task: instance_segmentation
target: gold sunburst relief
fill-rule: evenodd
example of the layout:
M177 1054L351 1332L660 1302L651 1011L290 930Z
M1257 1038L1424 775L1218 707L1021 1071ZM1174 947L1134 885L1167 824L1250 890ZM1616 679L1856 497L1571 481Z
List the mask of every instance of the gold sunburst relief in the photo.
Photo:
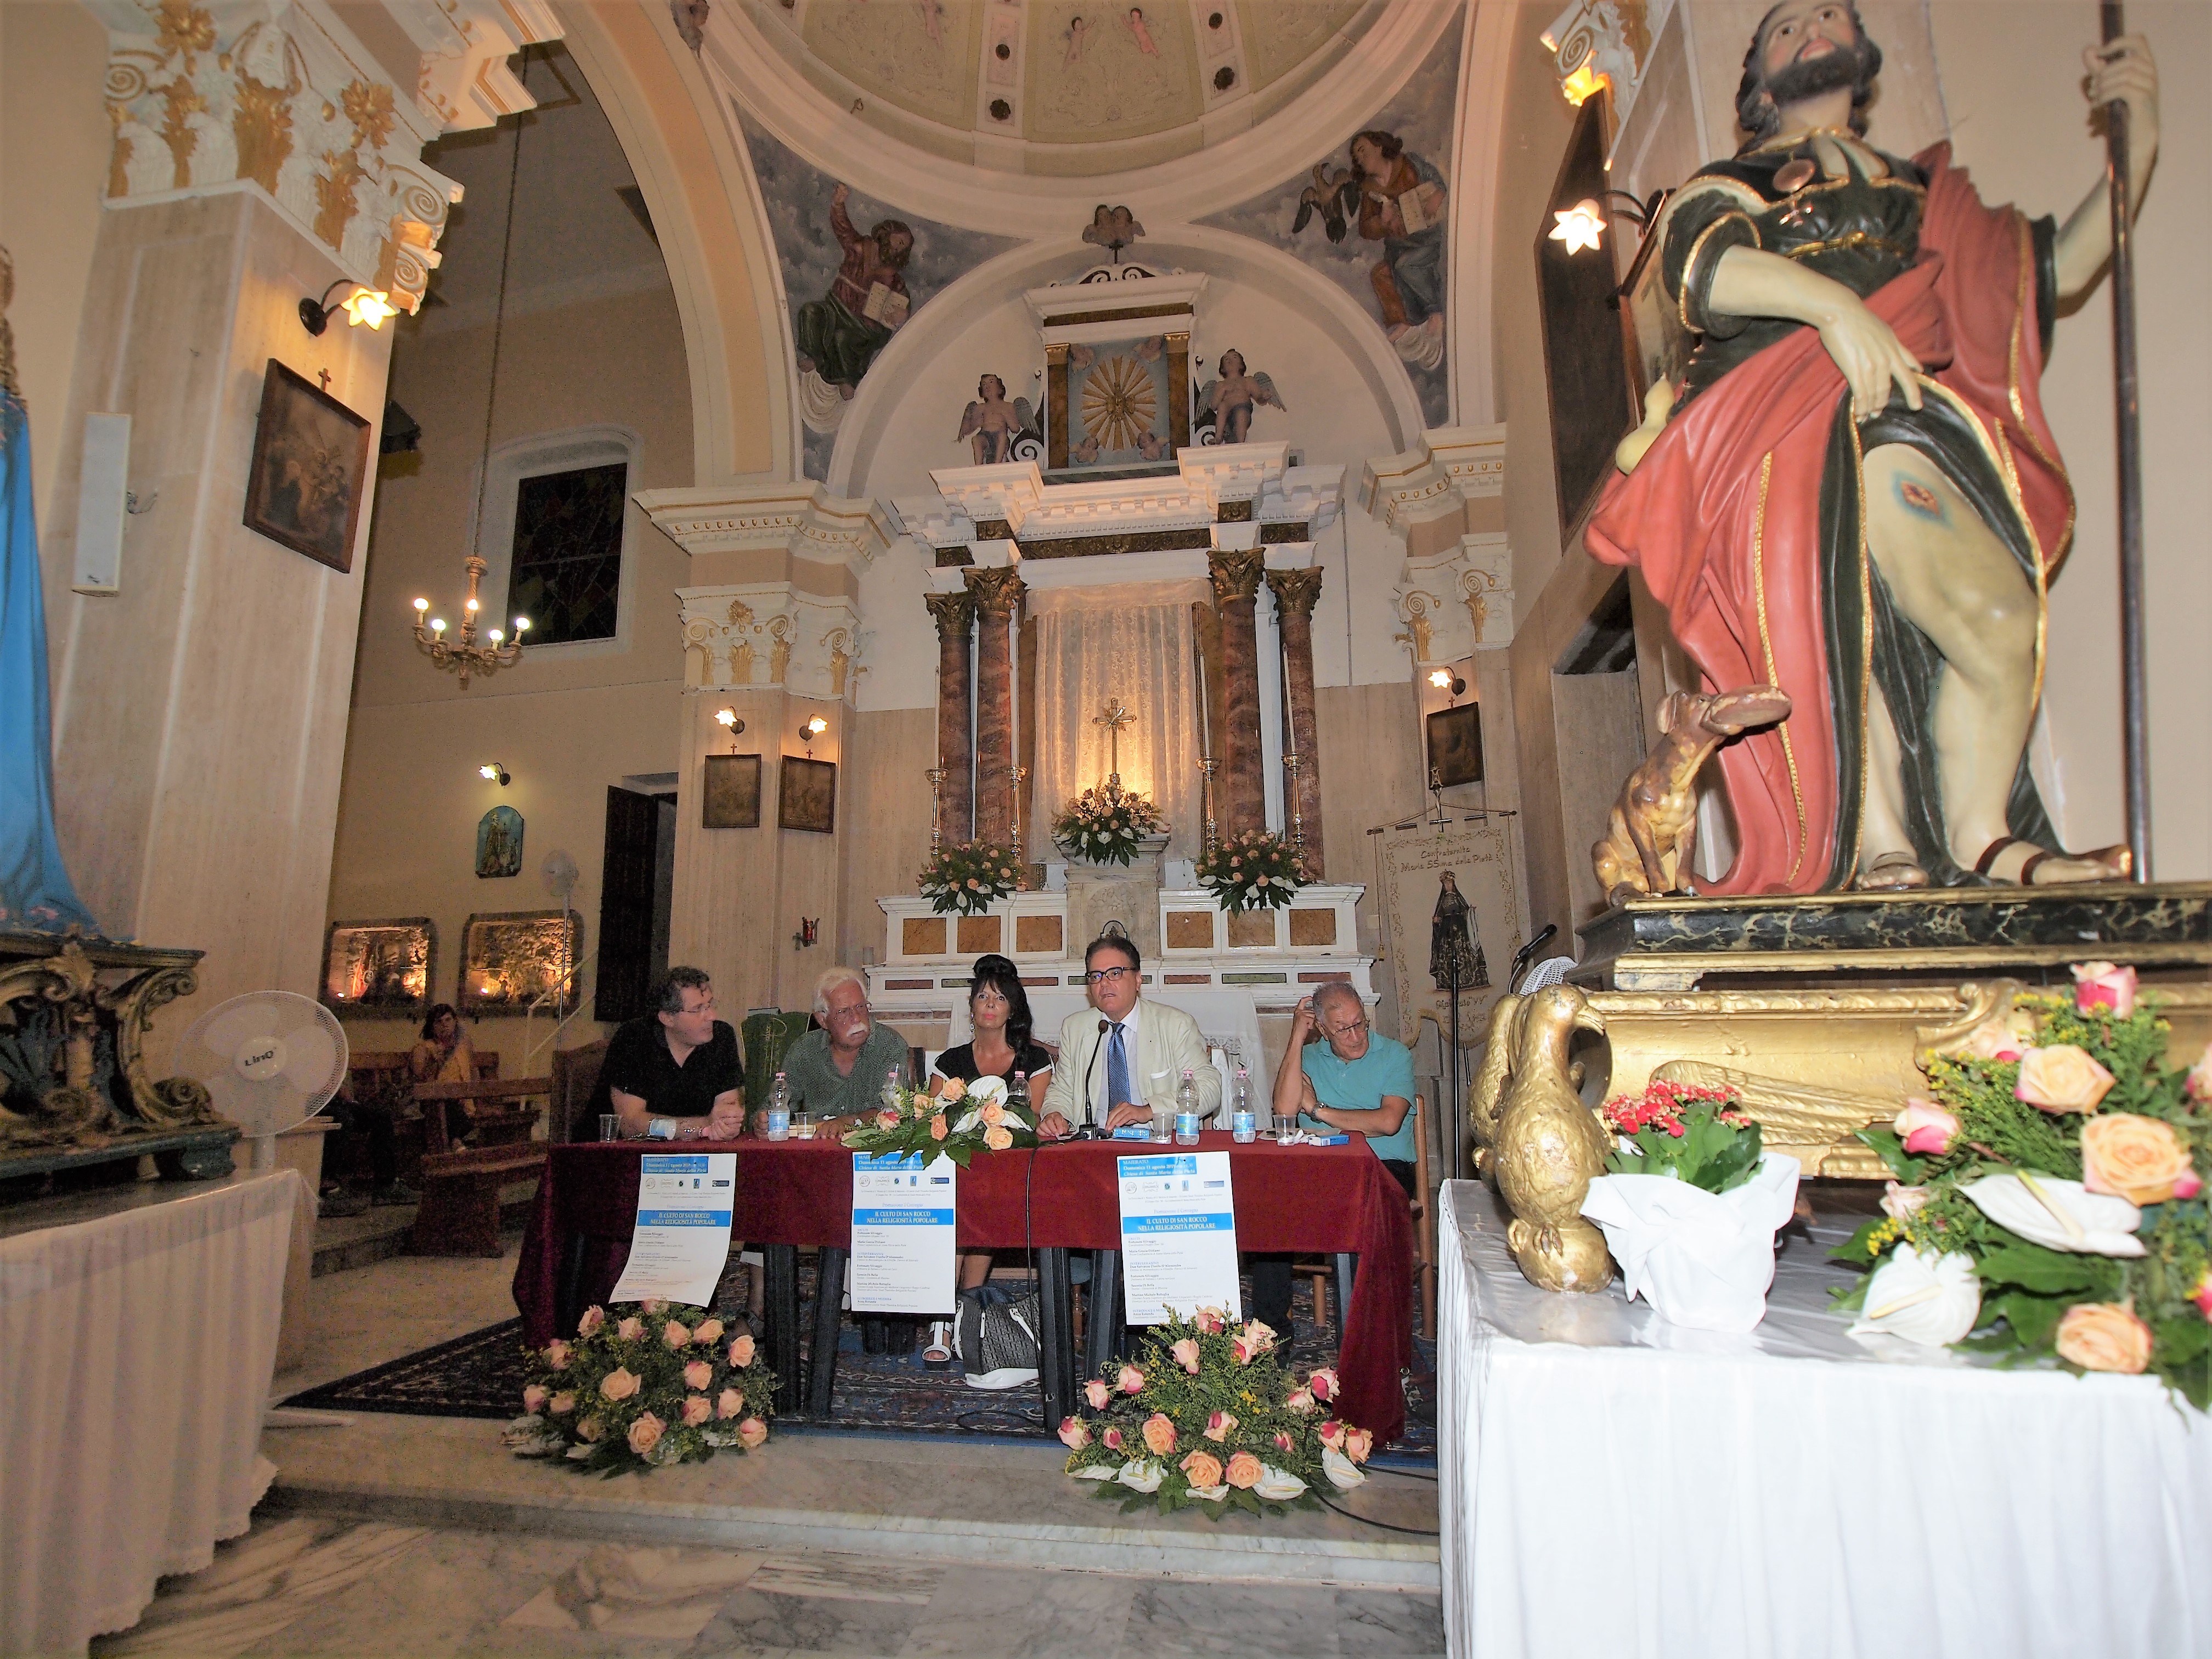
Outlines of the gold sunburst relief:
M1137 448L1139 438L1152 432L1158 412L1158 392L1152 375L1132 356L1120 356L1105 360L1092 369L1084 381L1081 401L1085 431L1108 451Z

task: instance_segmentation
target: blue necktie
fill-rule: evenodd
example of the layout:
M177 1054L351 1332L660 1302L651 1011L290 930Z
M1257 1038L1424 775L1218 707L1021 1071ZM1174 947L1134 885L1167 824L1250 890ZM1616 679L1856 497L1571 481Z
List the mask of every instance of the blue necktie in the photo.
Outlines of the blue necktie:
M1111 1026L1108 1051L1106 1107L1110 1110L1113 1106L1133 1099L1126 1048L1124 1025L1117 1022Z

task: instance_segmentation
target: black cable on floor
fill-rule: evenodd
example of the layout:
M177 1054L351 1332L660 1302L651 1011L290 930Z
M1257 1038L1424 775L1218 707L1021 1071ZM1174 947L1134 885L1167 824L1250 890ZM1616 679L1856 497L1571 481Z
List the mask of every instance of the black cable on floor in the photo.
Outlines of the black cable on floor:
M1439 1537L1441 1530L1407 1528L1360 1516L1334 1504L1317 1489L1314 1488L1316 1495L1327 1508L1346 1517L1367 1525L1395 1533L1424 1537Z
M1437 1475L1389 1466L1370 1466L1370 1474L1387 1474L1429 1482L1435 1485L1438 1480Z

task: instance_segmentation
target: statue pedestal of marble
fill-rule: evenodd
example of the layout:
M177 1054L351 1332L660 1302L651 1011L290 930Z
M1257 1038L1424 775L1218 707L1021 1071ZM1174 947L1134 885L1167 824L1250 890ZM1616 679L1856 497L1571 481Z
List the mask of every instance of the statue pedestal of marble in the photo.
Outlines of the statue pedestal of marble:
M1091 862L1065 848L1059 848L1067 859L1066 881L1070 951L1078 952L1099 935L1109 921L1118 922L1148 964L1158 957L1161 946L1159 895L1163 884L1162 860L1170 838L1164 834L1141 841L1129 865Z
M2071 988L2069 963L2100 957L2136 967L2171 1028L2170 1058L2186 1066L2212 1041L2212 884L2101 884L2037 889L2002 886L1874 894L1642 899L1613 908L1582 929L1583 958L1569 977L1595 990L1591 1001L1607 1024L1601 1052L1587 1056L1593 1099L1640 1091L1658 1066L1677 1061L1718 1068L1756 1082L1838 1093L1864 1103L1864 1122L1885 1121L1926 1083L1913 1055L1932 1034L1977 1017L2005 982ZM1786 1140L1770 1125L1768 1143L1802 1158L1808 1175L1874 1178L1887 1173L1855 1136L1859 1123L1826 1141Z

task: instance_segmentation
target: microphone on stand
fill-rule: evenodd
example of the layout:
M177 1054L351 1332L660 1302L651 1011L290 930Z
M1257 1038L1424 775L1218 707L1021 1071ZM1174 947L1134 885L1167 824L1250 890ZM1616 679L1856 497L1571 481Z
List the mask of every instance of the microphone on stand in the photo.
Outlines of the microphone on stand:
M1098 1021L1097 1030L1101 1041L1094 1045L1093 1053L1085 1071L1083 1092L1084 1108L1087 1119L1092 1109L1090 1092L1092 1076L1104 1038L1112 1028L1112 1022L1103 1018ZM1087 1122L1085 1127L1096 1127Z
M1537 934L1527 942L1513 957L1509 972L1508 992L1516 989L1524 970L1537 951L1559 932L1557 923L1547 923Z

